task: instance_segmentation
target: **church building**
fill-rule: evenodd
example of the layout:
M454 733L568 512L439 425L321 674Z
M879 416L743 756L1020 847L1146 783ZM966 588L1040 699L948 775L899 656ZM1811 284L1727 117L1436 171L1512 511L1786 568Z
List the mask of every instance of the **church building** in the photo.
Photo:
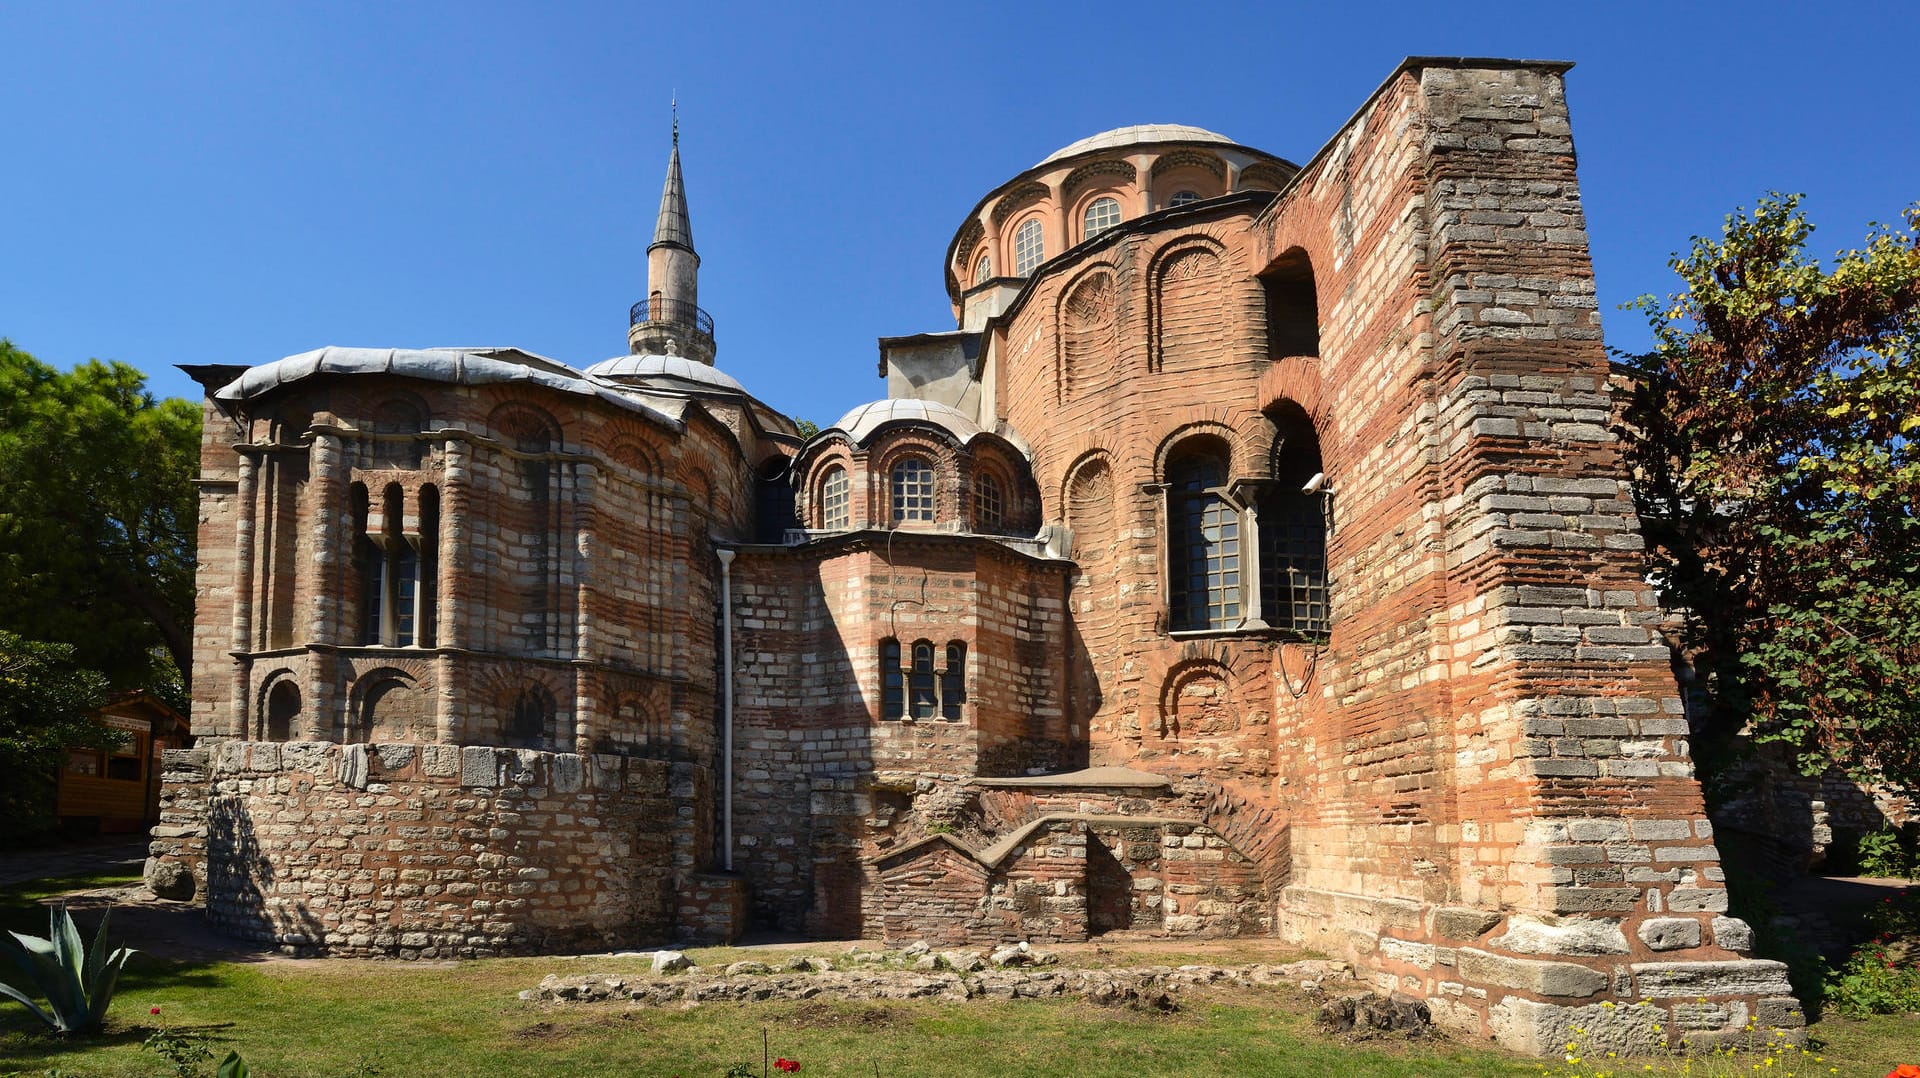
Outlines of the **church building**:
M1424 998L1440 1024L1532 1051L1552 1050L1578 1025L1603 1049L1803 1024L1781 964L1750 959L1751 930L1733 917L1702 799L1618 444L1560 63L1416 57L1403 63L1303 165L1187 125L1128 126L1077 141L1011 177L959 216L941 263L954 325L878 341L885 394L809 437L725 371L717 321L698 305L699 257L675 140L626 354L581 368L513 348L322 348L253 367L189 367L206 391L192 751L171 753L149 872L157 891L199 895L216 925L299 954L456 957L734 940L748 930L953 946L1102 937L1275 937L1351 960L1374 987Z

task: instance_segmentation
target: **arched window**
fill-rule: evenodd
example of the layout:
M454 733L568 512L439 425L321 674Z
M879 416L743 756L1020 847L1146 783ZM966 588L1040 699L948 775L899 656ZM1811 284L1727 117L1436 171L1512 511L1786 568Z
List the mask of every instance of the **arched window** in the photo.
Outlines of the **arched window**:
M281 742L290 740L292 721L300 714L302 701L298 687L289 679L283 679L274 684L268 695L264 731L267 740Z
M1014 245L1015 263L1015 275L1023 277L1028 275L1043 261L1044 253L1041 220L1036 217L1027 220L1019 226L1016 232Z
M901 646L897 640L889 639L882 642L881 649L882 701L881 719L898 719L904 715L904 674L901 662Z
M430 576L436 564L438 493L431 485L421 490L418 515L410 532L405 518L404 493L398 483L389 484L383 492L379 523L374 526L367 488L357 482L351 489L352 512L356 528L355 555L358 565L361 645L403 647L432 644L434 587Z
M1263 287L1269 359L1275 361L1294 356L1316 356L1320 354L1316 290L1313 271L1306 252L1294 247L1276 261L1260 278Z
M935 518L935 486L933 468L924 458L907 457L895 464L891 471L891 519L895 522L932 522Z
M940 704L942 717L949 721L957 721L961 718L965 697L965 665L966 647L964 643L952 642L945 648L945 666L940 675Z
M520 691L510 705L503 739L507 747L531 749L547 749L554 735L553 726L557 714L553 696L543 686L529 685Z
M1200 201L1201 197L1196 191L1189 189L1182 189L1171 196L1167 201L1167 207L1172 208L1183 206Z
M1242 580L1239 512L1225 497L1226 465L1224 447L1216 450L1209 446L1192 448L1173 457L1168 466L1170 628L1175 631L1232 629L1241 623Z
M931 643L923 640L913 644L912 659L908 680L909 713L914 719L933 718L938 705L934 664L934 649Z
M1121 209L1118 201L1110 197L1101 197L1089 204L1083 215L1083 241L1093 239L1101 233L1119 224L1121 220Z
M996 532L1004 526L1004 494L998 479L990 473L983 471L975 475L973 491L975 530L979 532Z
M990 254L982 253L975 266L973 282L975 286L986 283L992 276L992 262Z
M1307 414L1296 405L1287 402L1268 414L1275 427L1271 488L1259 501L1256 517L1261 619L1274 628L1312 634L1328 632L1329 619L1326 562L1326 495L1317 435Z
M844 467L836 465L828 470L821 485L821 527L827 530L841 530L850 527L850 501L848 476Z

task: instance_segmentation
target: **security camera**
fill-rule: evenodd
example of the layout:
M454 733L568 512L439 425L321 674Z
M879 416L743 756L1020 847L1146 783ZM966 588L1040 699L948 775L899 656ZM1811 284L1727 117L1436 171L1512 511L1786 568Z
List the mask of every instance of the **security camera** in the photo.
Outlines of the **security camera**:
M1325 485L1326 477L1324 472L1316 472L1301 488L1302 493L1311 495L1320 493Z

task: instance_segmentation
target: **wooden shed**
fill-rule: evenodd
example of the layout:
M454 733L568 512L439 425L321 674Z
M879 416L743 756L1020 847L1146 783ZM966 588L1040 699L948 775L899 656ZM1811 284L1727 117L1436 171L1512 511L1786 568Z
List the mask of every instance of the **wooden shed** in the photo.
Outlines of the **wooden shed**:
M63 825L85 827L94 822L102 832L142 831L158 820L161 754L165 749L185 747L191 743L188 718L148 691L136 690L116 697L98 710L97 721L125 735L126 740L119 748L109 751L81 748L70 749L59 777L56 812Z

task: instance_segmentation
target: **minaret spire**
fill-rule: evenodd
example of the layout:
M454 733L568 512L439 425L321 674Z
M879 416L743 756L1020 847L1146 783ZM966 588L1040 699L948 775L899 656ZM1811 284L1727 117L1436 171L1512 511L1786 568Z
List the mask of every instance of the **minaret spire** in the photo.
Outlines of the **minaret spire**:
M697 277L700 260L693 243L679 151L679 130L676 93L671 99L671 149L652 239L648 247L648 297L633 307L630 320L629 343L634 354L676 354L711 364L714 350L711 319L697 308Z

